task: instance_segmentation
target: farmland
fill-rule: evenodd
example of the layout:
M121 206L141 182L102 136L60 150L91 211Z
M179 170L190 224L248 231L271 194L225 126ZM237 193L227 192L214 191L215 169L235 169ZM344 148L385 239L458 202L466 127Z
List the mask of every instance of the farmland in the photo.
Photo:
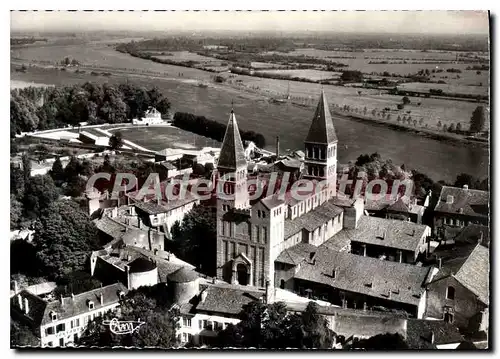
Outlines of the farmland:
M118 52L111 47L100 44L89 44L85 46L44 46L10 50L13 56L24 60L12 60L18 64L44 60L43 66L52 68L29 67L27 73L11 72L12 80L64 85L88 81L118 83L126 80L149 87L154 84L171 100L174 111L181 111L205 116L225 123L232 101L242 130L253 130L266 134L268 146L272 149L274 136L280 135L283 149L300 148L321 86L317 84L230 74L220 74L226 78L226 83L212 83L208 89L196 87L198 81L213 82L213 73L191 68L157 63ZM457 146L423 138L410 133L397 132L376 124L378 131L373 131L369 125L338 117L335 121L340 140L348 147L343 150L340 159L344 163L355 159L361 152L378 151L397 162L407 163L432 175L434 170L424 159L431 155L443 169L436 179L453 178L459 172L483 172L487 165L487 149L473 146ZM425 118L425 124L433 129L440 120L445 125L460 122L463 128L468 128L469 119L477 104L473 102L436 98L412 97L410 104L400 111L401 117L409 110L413 119ZM380 111L390 106L393 123L398 115L397 104L401 103L402 96L395 96L376 89L323 85L324 90L331 105L348 106L362 110L365 106L368 112L375 110ZM75 69L55 70L54 65L66 56L70 56L83 64L99 67L107 66L106 70L113 74L109 77L89 75L91 70L84 67L85 73L75 73ZM142 139L150 145L154 141L154 148L168 148L168 142L184 142L184 140L166 137L155 137L157 133L148 128L149 134ZM291 104L272 104L268 99L284 96L290 86ZM421 65L405 65L411 73ZM406 147L411 148L411 153L399 150ZM344 63L344 58L332 60ZM348 52L351 57L358 53ZM463 159L457 163L456 158Z
M287 70L281 69L269 69L267 70L263 70L255 71L255 73L262 74L272 74L279 75L291 78L291 79L295 78L306 79L314 81L318 81L337 78L339 77L340 73L336 72L332 72L316 70L312 69L285 69Z

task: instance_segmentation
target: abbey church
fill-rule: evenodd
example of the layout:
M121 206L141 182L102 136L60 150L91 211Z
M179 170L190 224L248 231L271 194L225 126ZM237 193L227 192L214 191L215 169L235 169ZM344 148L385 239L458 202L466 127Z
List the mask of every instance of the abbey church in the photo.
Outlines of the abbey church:
M229 283L262 287L267 285L285 287L291 275L280 262L279 258L288 255L287 249L308 246L313 249L328 241L335 240L335 235L343 229L355 229L364 211L363 199L354 200L337 197L336 189L337 171L337 155L338 141L325 94L322 92L308 133L304 142L305 149L304 168L301 179L310 180L315 186L322 182L321 187L300 199L294 198L289 191L283 196L273 194L250 202L247 182L248 178L248 165L235 114L231 111L217 166L216 176L220 179L224 176L224 192L232 195L230 200L218 196L217 203L217 278ZM339 244L342 250L349 250L349 243Z

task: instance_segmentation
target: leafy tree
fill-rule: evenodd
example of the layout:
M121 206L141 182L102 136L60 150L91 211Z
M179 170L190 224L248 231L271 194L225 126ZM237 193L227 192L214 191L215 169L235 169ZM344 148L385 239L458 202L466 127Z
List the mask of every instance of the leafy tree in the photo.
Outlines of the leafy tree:
M110 137L109 142L109 146L114 150L118 149L123 146L123 140L121 132L118 131Z
M22 201L24 195L25 187L24 174L23 170L12 163L11 162L10 169L10 192L15 195L16 199Z
M270 304L265 304L259 301L255 301L246 305L240 315L241 321L235 325L230 325L218 334L218 345L225 347L251 347L273 349L296 348L303 349L307 348L326 349L332 347L335 335L328 327L328 321L319 313L317 304L310 302L304 312L300 314L288 314L286 304L282 302L278 302Z
M424 122L424 119L422 118L420 118L419 123L420 126L423 126Z
M439 128L443 127L442 126L442 125L441 121L438 121L437 126Z
M169 310L168 305L162 297L166 297L166 294L161 295L157 294L162 291L157 288L160 284L148 292L142 288L136 291L130 292L122 303L120 310L121 312L120 320L129 321L137 321L138 319L146 323L140 327L138 331L132 334L118 335L111 333L108 327L102 325L102 319L110 319L110 315L97 319L88 326L80 339L78 340L77 345L105 347L117 346L136 347L146 347L169 348L176 345L176 332L179 313L175 310Z
M470 131L476 133L483 131L485 123L485 116L484 107L482 106L477 106L473 113L471 118L470 121Z
M455 132L455 124L453 123L451 123L448 128L448 132Z
M31 175L31 161L26 152L22 156L22 166L24 181L25 184L29 182Z
M456 130L457 132L461 132L462 131L462 127L460 122L458 122L456 126Z
M15 321L11 317L10 324L10 341L11 347L27 346L32 347L40 347L40 339L36 336L31 328L25 324Z
M61 161L59 157L54 161L51 171L49 173L53 180L56 185L60 185L64 182L66 177L64 169Z
M68 274L59 279L58 284L54 292L57 297L60 295L67 296L74 294L78 294L98 288L103 284L94 277L92 277L88 271L75 271Z
M397 109L400 110L404 108L404 105L402 104L397 104Z
M98 235L95 225L91 222L89 217L75 202L66 200L55 202L42 212L39 219L36 224L34 241L37 251L37 256L44 267L44 271L48 277L58 279L69 273L79 270L84 270L87 257L90 251L97 249L99 244L97 239Z
M11 194L10 197L10 229L13 230L17 229L22 218L23 208L22 203L17 200L15 195Z
M407 105L411 103L410 99L406 96L405 95L402 99L402 103L405 105Z
M53 202L57 200L60 194L58 189L52 179L49 175L38 175L33 177L26 183L23 201L24 215L29 219L34 219L39 217L42 211L49 207Z
M362 82L363 80L363 76L362 72L354 70L346 70L348 71L343 71L340 78L342 82Z
M172 231L172 235L174 242L175 250L178 257L196 266L201 271L209 275L215 275L214 270L216 266L215 260L216 256L215 252L216 234L216 229L214 219L212 213L207 207L201 206L194 206L192 210L186 214L180 225L176 226Z

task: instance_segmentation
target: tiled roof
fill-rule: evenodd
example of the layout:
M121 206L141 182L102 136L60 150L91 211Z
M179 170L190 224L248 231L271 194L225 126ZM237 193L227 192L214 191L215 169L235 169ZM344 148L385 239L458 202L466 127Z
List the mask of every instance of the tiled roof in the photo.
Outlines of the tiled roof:
M456 258L446 262L432 280L433 282L452 275L456 280L473 293L485 304L489 304L489 249L479 244L472 251L468 257L464 258Z
M167 212L168 210L164 207L157 203L152 201L148 202L137 201L134 204L135 207L145 212L150 215L158 214Z
M454 239L455 242L464 242L477 244L482 237L481 244L486 247L489 247L489 238L490 232L488 227L483 225L475 224L470 224L463 228L460 232Z
M137 273L150 271L156 268L156 265L150 260L146 259L142 257L139 257L129 263L130 269L130 273Z
M247 162L245 158L245 153L244 148L234 113L232 110L230 116L228 123L222 145L217 164L217 167L221 167L234 170L241 167L247 167Z
M169 201L161 200L159 204L156 199L145 196L146 201L134 201L133 205L137 208L145 212L150 215L153 215L162 213L166 213L176 208L180 207L197 200L189 191L185 191L182 198L170 200ZM127 193L132 198L134 198L137 192L132 193Z
M437 320L407 319L406 341L411 349L435 349L435 345L442 345L446 344L459 343L464 340L457 327L452 324L443 321ZM431 343L431 338L432 332L434 335L434 344Z
M278 198L278 195L274 194L276 195L271 195L262 199L261 201L264 206L269 209L271 209L280 205L284 204L286 202L283 200Z
M346 207L352 207L353 203L354 205L355 200L347 197L337 196L330 200L335 205L339 207L345 208Z
M399 199L392 204L390 204L387 208L387 210L397 212L402 212L406 213L410 211L410 205L409 200L406 196L406 200L405 201L405 197L400 197Z
M326 241L320 246L320 248L325 247L328 249L336 251L342 251L347 249L345 248L349 248L352 239L351 237L352 233L351 235L352 230L348 230L344 229L334 235Z
M304 259L309 258L310 253L318 251L318 247L311 244L305 243L299 243L289 248L284 250L280 253L275 261L282 263L288 263L286 264L296 265L302 262Z
M414 251L418 248L421 239L428 226L414 223L413 222L367 216L362 216L358 222L358 227L352 230L348 230L352 241L405 250Z
M118 239L122 237L123 233L125 233L126 226L115 221L107 216L103 216L102 218L94 220L96 227L101 231L105 233L114 239Z
M322 91L307 137L306 136L305 142L314 143L327 144L338 141L335 130L328 105L324 92Z
M168 280L177 283L184 283L193 281L199 278L198 274L192 269L186 267L182 267L173 273L168 276Z
M46 302L39 297L23 290L20 294L23 298L28 298L29 308L28 317L30 317L37 326L47 324L52 321L50 313L55 311L58 320L69 318L88 312L89 312L88 302L93 300L95 310L107 306L111 304L116 303L120 300L120 292L128 293L126 287L120 283L116 283L100 288L96 289L69 297L64 297L62 305L60 299L49 302ZM17 305L17 296L13 296L13 305ZM103 303L101 306L100 297L101 293L103 297Z
M418 305L423 291L423 286L426 280L430 269L412 265L388 261L341 252L336 252L322 247L316 254L312 261L303 262L295 278L326 285L342 290L358 293L378 298L391 300L397 302ZM335 268L335 279L332 275Z
M252 287L244 288L240 287L236 288L229 286L212 285L206 288L206 297L204 301L200 301L196 309L202 311L227 314L232 315L236 315L240 313L245 305L249 303L257 300L264 295L264 291L259 291Z
M456 279L473 293L485 304L489 304L489 250L481 245L478 245L471 254L455 275L454 275Z
M453 214L461 213L472 216L487 217L489 201L489 192L480 190L457 188L458 187L443 186L441 192L440 196L435 208L435 212L441 212ZM447 200L448 196L453 196L453 203L447 205Z
M288 219L285 220L284 229L284 238L286 239L304 229L310 232L314 231L315 229L329 221L342 213L343 209L333 204L332 201L328 201L310 211L292 220Z

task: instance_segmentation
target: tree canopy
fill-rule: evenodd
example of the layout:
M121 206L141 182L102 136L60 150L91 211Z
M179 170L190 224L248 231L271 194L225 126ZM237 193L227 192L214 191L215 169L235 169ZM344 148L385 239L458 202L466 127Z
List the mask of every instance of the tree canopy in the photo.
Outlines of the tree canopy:
M84 270L86 261L90 251L97 249L99 244L97 238L98 238L96 226L91 222L89 217L75 202L68 200L54 202L54 203L42 211L35 227L35 234L34 241L37 252L37 257L42 264L44 273L51 278L59 279L66 274L79 270Z
M181 223L176 222L172 229L172 235L175 247L174 250L178 257L196 266L199 270L208 275L215 276L214 270L216 266L215 260L216 256L216 225L210 209L203 206L194 206L192 210L185 215Z
M170 101L155 86L149 89L127 83L118 85L88 83L82 85L62 86L42 88L29 87L22 89L15 89L11 91L11 137L22 132L51 129L69 125L76 126L81 122L88 122L89 124L118 123L126 122L143 114L151 106L156 107L161 113L167 113L170 107Z
M476 133L483 131L486 119L485 116L484 106L477 106L475 110L473 112L470 121L470 131Z
M120 311L120 320L127 321L139 321L146 322L134 334L117 335L110 332L109 327L102 325L102 321L106 319L112 319L112 315L107 315L101 318L96 318L86 329L76 345L107 347L115 346L138 347L146 347L169 348L176 345L176 330L178 323L178 311L174 309L170 309L170 304L165 299L167 295L164 284L160 284L151 288L142 287L137 290L129 292L125 299L121 304Z
M318 305L311 301L304 312L299 314L288 314L285 302L278 302L267 305L259 301L254 301L245 306L240 316L241 322L235 325L230 325L217 336L218 346L231 347L250 347L272 349L297 348L303 349L307 348L326 349L332 348L336 334L328 328L328 321L318 313Z

